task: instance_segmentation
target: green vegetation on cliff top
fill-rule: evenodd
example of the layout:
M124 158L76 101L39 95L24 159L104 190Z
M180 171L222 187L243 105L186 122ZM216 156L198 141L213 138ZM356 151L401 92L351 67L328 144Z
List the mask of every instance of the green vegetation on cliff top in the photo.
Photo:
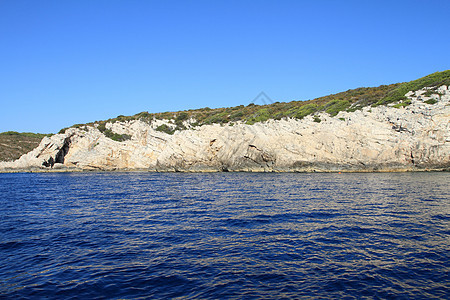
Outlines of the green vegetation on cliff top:
M210 124L227 124L232 125L236 122L240 121L250 125L272 119L278 120L286 117L301 119L309 115L314 115L320 112L325 112L332 116L336 115L341 111L356 111L368 106L391 105L398 108L406 106L410 104L405 95L408 91L416 91L425 87L437 87L443 85L450 85L450 70L441 72L437 72L410 82L382 85L378 87L363 87L306 101L277 102L265 105L259 105L253 104L213 109L209 108L194 109L186 111L155 113L143 112L130 116L120 116L107 120L84 124L77 124L72 127L77 127L98 124L102 129L107 122L121 122L135 120L139 120L150 123L155 119L168 120L173 124L172 126L160 125L157 130L171 134L178 130L184 130L183 120L193 119L192 127ZM115 137L116 140L122 140L128 137Z
M314 115L320 112L325 112L333 116L337 115L340 111L356 111L368 106L386 105L391 104L397 108L409 105L405 94L410 91L416 91L425 87L437 87L443 85L450 85L450 69L442 72L437 72L413 81L373 87L363 87L306 101L277 102L265 105L259 105L253 104L213 109L209 108L194 109L186 111L155 113L143 112L130 116L120 116L111 119L84 124L76 124L71 127L82 128L86 125L90 126L97 124L103 133L111 135L114 140L126 140L128 136L114 136L106 130L105 124L109 122L121 122L135 120L139 120L150 123L155 119L162 120L169 120L173 126L159 126L157 130L171 134L178 130L184 130L183 121L190 119L195 121L190 126L198 126L210 124L233 124L238 121L248 124L253 124L271 119L279 120L283 118L294 118L301 119L309 115ZM59 132L65 132L66 127Z

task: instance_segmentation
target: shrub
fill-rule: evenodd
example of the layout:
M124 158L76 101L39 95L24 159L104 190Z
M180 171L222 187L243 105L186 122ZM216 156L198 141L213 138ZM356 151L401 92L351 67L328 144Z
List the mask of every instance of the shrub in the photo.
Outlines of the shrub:
M314 116L314 117L313 121L319 123L321 122L321 120L318 116Z
M157 115L157 119L162 119L160 120L164 119L169 120L173 118L173 113L169 112L163 112L165 113L161 113Z
M248 119L246 123L250 125L253 125L254 123L267 121L270 117L270 114L267 108L263 108L259 110L253 115L253 116Z
M166 133L166 134L170 134L170 135L174 134L175 130L174 130L170 127L165 124L161 124L163 125L158 126L155 130Z
M230 116L230 119L235 121L238 120L242 120L243 116L244 116L244 112L240 110L234 113Z
M101 123L97 126L97 128L98 130L103 133L107 130L106 128L106 124L107 123L103 122Z
M405 100L399 103L394 105L393 107L395 108L399 108L409 106L411 104L411 100Z
M244 108L244 105L240 105L238 106L233 107L230 109L235 110L240 110Z
M314 103L310 103L302 106L297 110L294 116L295 118L302 119L306 116L315 113L318 109L318 105Z
M325 111L331 116L335 116L341 111L345 110L350 107L350 102L346 100L332 100L325 105Z
M434 99L430 99L423 102L429 104L431 104L429 105L435 104L438 102Z
M226 112L220 112L222 113L213 114L206 118L203 122L203 124L207 124L220 123L218 124L227 123L229 120L228 113Z
M134 114L134 119L140 120L148 123L152 123L151 122L154 117L154 115L147 112L142 112L135 115Z
M181 123L177 123L176 121L176 126L174 130L175 131L180 130L178 131L184 130L187 128Z
M151 114L146 111L144 112L142 112L135 115L136 117L141 118L149 118L153 115Z
M189 114L186 112L181 112L181 114L180 112L176 118L176 121L181 122L188 119L189 118Z
M84 130L88 129L86 128L86 124L74 124L74 125L70 127Z
M131 136L127 134L121 134L115 133L112 131L108 129L106 129L103 133L105 136L115 141L121 142L126 140L130 140L131 138Z
M273 115L273 119L278 120L280 120L284 117L286 116L282 113L284 112L279 112Z

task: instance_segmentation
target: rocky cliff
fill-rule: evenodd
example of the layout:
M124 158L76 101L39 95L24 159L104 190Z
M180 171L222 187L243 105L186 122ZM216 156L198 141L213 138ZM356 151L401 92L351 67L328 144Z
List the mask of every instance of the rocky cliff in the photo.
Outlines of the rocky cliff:
M154 120L150 123L138 120L106 123L108 132L131 138L121 142L110 139L95 125L67 129L65 133L44 138L38 147L13 162L0 162L0 171L35 170L138 170L163 171L373 171L449 170L450 166L450 90L445 85L431 91L426 88L405 94L412 104L404 107L395 108L392 104L385 106L368 107L352 112L341 111L334 118L324 112L301 119L285 118L248 125L243 122L223 125L216 124L190 128L190 124L196 120L184 120L184 126L189 129L177 131L172 135L155 129L163 124L171 126L170 120Z

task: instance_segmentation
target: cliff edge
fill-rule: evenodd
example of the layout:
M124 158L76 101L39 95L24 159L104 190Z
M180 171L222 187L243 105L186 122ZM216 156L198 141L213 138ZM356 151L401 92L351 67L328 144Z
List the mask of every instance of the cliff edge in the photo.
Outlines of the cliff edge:
M38 147L13 162L0 162L0 172L23 171L147 170L152 171L265 171L297 171L301 172L322 171L397 171L448 170L450 166L450 91L447 85L432 88L424 88L406 93L404 101L407 105L368 106L355 111L341 111L334 116L324 111L298 119L292 118L271 119L253 124L242 122L193 126L195 119L182 120L183 130L167 133L161 131L161 127L172 128L173 122L167 119L145 122L141 120L118 121L86 125L68 129L63 133L43 138ZM126 138L114 140L111 135Z

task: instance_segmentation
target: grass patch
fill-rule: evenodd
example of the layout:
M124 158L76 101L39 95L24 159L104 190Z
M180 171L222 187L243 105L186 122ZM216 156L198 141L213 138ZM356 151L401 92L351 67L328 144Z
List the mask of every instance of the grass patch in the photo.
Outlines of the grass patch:
M429 99L429 100L424 101L424 103L432 105L437 103L437 100L433 99Z

